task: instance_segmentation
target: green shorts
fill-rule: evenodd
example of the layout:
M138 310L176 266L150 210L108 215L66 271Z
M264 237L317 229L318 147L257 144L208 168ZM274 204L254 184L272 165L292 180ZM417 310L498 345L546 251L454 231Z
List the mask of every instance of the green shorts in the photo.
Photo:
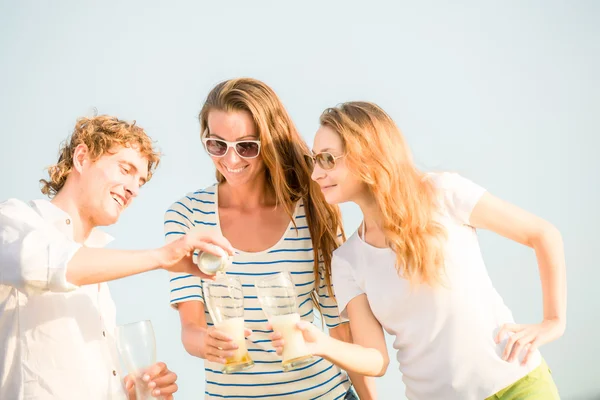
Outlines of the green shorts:
M529 400L560 400L557 388L551 375L551 371L543 359L540 365L525 376L509 386L501 390L497 393L487 398L486 400L520 400L524 399Z

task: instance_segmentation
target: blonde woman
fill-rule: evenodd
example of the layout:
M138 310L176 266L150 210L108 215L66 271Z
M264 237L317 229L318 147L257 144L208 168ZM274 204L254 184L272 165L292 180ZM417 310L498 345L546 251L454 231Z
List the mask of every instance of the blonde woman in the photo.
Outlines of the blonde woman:
M495 197L476 184L454 173L423 173L414 166L406 143L395 123L382 109L372 103L352 102L327 110L322 114L313 149L314 168L312 178L319 184L327 202L333 204L351 201L360 206L364 216L362 226L333 254L333 283L340 310L349 317L354 344L336 342L304 324L299 324L314 352L350 371L377 376L385 372L389 362L384 336L384 329L394 337L394 346L406 389L406 395L410 400L558 399L557 389L538 348L562 335L565 328L566 281L562 239L559 232L549 223ZM477 240L476 228L488 229L535 250L541 277L544 305L542 322L529 325L516 324L510 311L494 288L486 271ZM279 334L271 336L279 352L283 343Z
M315 182L310 179L311 169L305 157L308 150L281 102L273 90L262 82L251 79L233 79L219 84L210 92L199 115L202 141L217 170L217 184L189 193L171 206L165 217L165 234L169 242L191 229L222 233L236 249L232 267L227 270L228 274L239 277L243 285L246 327L253 330L246 343L255 366L247 371L230 374L221 373L222 363L235 346L228 336L215 329L204 303L203 280L189 275L171 275L171 304L179 311L182 327L182 342L191 355L205 359L206 398L269 399L355 399L348 376L328 361L320 358L303 368L286 373L281 370L281 361L270 344L266 318L258 302L254 284L257 279L282 271L290 272L296 286L300 315L308 324L313 321L315 309L319 308L332 337L349 341L349 327L339 319L336 300L329 289L331 256L340 241L341 221L337 207L328 205ZM367 387L363 376L353 375L352 382L362 398L370 398L374 392Z

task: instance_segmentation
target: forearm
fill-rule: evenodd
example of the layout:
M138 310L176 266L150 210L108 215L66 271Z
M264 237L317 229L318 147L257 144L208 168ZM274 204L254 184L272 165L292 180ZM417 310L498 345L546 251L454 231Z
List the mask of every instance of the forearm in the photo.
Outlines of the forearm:
M155 250L142 250L138 251L124 250L103 249L82 247L76 252L67 265L66 274L66 278L69 283L80 286L105 282L157 269L161 266L160 259Z
M368 400L377 399L377 394L375 378L371 376L367 376L356 372L347 371L353 386L360 400Z
M377 398L375 379L371 376L367 376L357 372L347 370L350 379L358 395L361 400L368 400ZM352 343L353 341L349 323L344 323L335 328L329 330L330 336L335 339L348 343Z
M565 260L563 242L560 234L557 229L550 225L543 230L531 244L535 251L539 268L543 297L544 319L549 320L554 319L566 323L566 300L567 292Z
M330 361L350 373L355 373L370 376L381 376L385 373L389 360L377 350L372 348L368 348L355 344L344 342L331 337L327 337L318 355Z
M182 342L186 350L190 355L204 359L207 357L204 351L205 347L203 341L205 340L207 333L207 328L202 326L199 324L190 324L185 325L182 329Z

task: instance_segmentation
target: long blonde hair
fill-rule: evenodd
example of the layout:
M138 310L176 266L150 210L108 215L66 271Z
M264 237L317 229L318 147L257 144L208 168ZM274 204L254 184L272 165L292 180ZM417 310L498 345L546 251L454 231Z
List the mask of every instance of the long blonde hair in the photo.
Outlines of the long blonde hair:
M318 186L311 178L311 169L306 157L309 152L308 147L301 137L281 101L273 90L261 81L249 78L239 78L221 82L211 90L199 115L202 133L208 130L208 116L211 111L216 110L228 112L237 111L246 111L251 114L258 132L261 143L261 155L266 168L267 185L275 193L277 204L283 206L290 219L295 224L293 216L296 202L302 198L314 252L314 271L315 287L319 287L321 280L319 272L319 260L324 263L325 271L324 282L331 289L331 260L333 251L339 246L338 234L343 233L341 217L338 207L327 204ZM219 183L224 182L225 178L217 171L216 176ZM320 310L319 303L313 294L313 301L316 308Z
M326 109L320 117L320 123L338 133L343 141L348 168L360 178L368 187L383 217L383 229L388 245L396 254L396 269L401 276L413 283L426 283L431 284L442 283L441 270L443 266L443 243L446 237L446 231L435 219L437 205L435 189L431 181L414 165L410 151L402 134L392 119L376 104L365 102L347 102L336 107Z

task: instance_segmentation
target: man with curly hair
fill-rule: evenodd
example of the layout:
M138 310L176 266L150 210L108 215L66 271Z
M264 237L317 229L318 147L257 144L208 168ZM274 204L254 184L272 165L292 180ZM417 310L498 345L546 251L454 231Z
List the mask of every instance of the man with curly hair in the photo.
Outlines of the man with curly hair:
M97 400L135 398L134 381L130 376L121 379L114 337L116 322L114 305L106 282L131 275L157 269L196 275L206 278L193 263L191 255L196 249L218 254L224 250L231 254L234 250L226 239L193 231L177 240L158 249L135 251L103 249L112 238L95 227L113 225L138 194L140 187L150 179L161 158L142 127L108 116L79 119L70 138L62 147L57 163L49 168L49 180L41 180L42 190L51 199L28 202L11 199L0 204L0 399L58 399ZM146 370L142 380L154 396L170 399L177 389L176 376L164 363L157 363Z

